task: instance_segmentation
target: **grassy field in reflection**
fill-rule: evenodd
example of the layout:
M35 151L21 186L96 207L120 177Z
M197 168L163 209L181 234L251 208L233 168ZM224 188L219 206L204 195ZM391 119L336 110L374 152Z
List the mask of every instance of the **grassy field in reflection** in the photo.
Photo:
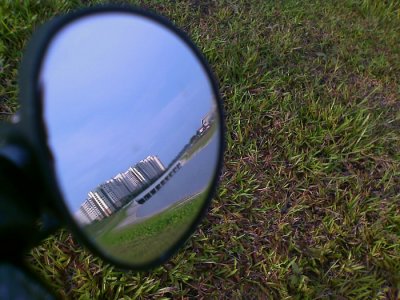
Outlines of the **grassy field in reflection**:
M142 219L135 223L119 229L119 225L127 218L126 209L122 209L111 217L98 223L89 225L85 228L92 237L106 249L108 253L125 261L129 261L133 264L143 264L158 257L184 234L193 221L194 217L198 214L204 202L207 192L206 191L180 202L161 212L149 217Z
M88 225L84 228L88 235L107 253L111 256L119 258L123 261L140 265L159 257L167 250L185 233L202 206L208 193L207 184L210 175L208 171L204 172L204 165L210 165L210 158L215 156L214 150L215 148L217 127L214 122L195 134L179 155L180 162L184 165L175 178L174 186L185 192L174 194L177 191L173 189L169 191L176 196L172 205L167 196L154 196L144 205L132 203L124 207L107 218ZM198 171L196 180L202 184L194 186L181 174L191 175L194 171ZM154 207L149 210L149 206L144 206L152 201L159 203L164 203L160 208ZM184 187L189 187L187 193Z
M210 127L207 131L205 131L203 135L199 137L197 141L188 149L185 152L182 157L182 159L190 159L195 153L203 148L211 139L218 129L218 124L216 123L212 123Z

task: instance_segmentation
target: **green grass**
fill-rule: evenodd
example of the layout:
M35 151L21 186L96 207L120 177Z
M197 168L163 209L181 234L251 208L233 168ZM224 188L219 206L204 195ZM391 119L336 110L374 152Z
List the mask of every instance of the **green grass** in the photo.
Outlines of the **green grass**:
M186 232L193 221L194 217L198 215L199 211L204 203L204 198L205 194L202 194L186 202L175 205L162 212L148 218L139 223L136 223L119 229L118 224L113 228L96 236L95 240L110 252L113 256L121 258L121 261L129 261L131 264L142 265L160 256L167 249L168 249Z
M108 232L111 230L119 224L126 218L127 214L127 208L129 207L123 207L115 213L114 213L110 216L100 221L97 221L85 226L84 229L89 235L94 236L98 236L98 235L103 233Z
M214 135L218 129L216 124L212 124L210 128L205 132L203 136L202 136L196 141L194 143L182 156L182 158L187 160L200 149L205 146Z
M28 259L34 269L50 282L55 291L63 298L144 299L156 298L297 299L398 299L400 287L400 48L400 5L398 1L347 0L339 1L247 1L179 1L166 3L155 1L132 1L166 16L187 32L205 55L218 79L226 112L227 146L221 184L208 215L195 234L169 262L148 272L123 272L101 261L79 245L64 231L48 239L30 253ZM57 14L100 1L2 1L0 5L0 95L2 112L13 112L18 108L16 78L18 64L26 41L36 26Z

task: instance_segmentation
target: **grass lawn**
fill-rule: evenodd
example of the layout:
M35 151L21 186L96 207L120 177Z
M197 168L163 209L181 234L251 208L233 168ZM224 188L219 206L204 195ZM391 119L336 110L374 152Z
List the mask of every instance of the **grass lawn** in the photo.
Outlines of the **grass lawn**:
M210 140L213 137L217 130L217 124L213 123L209 129L204 133L204 135L199 138L182 156L182 158L187 160L191 158L193 154L194 154L200 149L204 147Z
M167 3L150 1L132 1L166 16L188 33L204 54L218 79L226 113L227 143L224 168L219 189L206 218L195 234L175 256L165 264L147 272L124 272L103 262L82 247L64 230L51 237L30 252L27 258L34 269L48 280L60 297L71 299L187 299L191 298L236 299L397 299L400 294L400 1L351 0L223 1L172 1ZM34 29L41 23L60 13L101 2L88 0L20 1L0 1L0 118L5 119L18 109L16 77L23 47Z
M160 256L163 252L174 244L188 229L204 203L204 194L200 194L192 199L173 206L162 212L148 218L138 223L134 224L118 229L118 224L113 228L96 236L96 240L107 249L107 251L115 256L128 261L132 264L142 265Z
M127 216L127 212L128 206L122 208L108 217L100 221L97 221L87 225L85 225L84 229L90 236L95 237L104 233L108 232L120 224Z

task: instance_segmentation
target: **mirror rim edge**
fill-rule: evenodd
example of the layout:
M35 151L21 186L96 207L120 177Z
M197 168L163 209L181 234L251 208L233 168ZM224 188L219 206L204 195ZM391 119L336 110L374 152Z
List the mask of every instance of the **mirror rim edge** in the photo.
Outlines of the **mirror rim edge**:
M135 6L127 6L103 5L101 6L85 8L57 17L46 23L33 35L24 53L22 62L20 67L19 78L21 113L21 133L31 146L34 157L38 160L39 176L43 178L44 190L44 205L58 216L62 218L61 222L65 224L78 241L83 243L92 253L122 269L139 271L151 269L164 263L172 257L184 244L195 231L207 212L216 193L223 166L223 156L225 149L225 115L217 81L206 59L188 35L166 18L155 13ZM192 52L205 73L205 77L209 80L211 90L215 98L218 117L219 135L217 159L214 172L209 184L207 195L201 209L181 237L161 255L150 261L140 265L121 262L108 255L93 242L88 237L74 219L65 202L59 183L51 150L48 144L47 133L47 127L44 121L41 95L38 89L40 72L51 42L64 27L75 21L88 16L108 13L124 13L130 15L143 17L168 30L178 37Z

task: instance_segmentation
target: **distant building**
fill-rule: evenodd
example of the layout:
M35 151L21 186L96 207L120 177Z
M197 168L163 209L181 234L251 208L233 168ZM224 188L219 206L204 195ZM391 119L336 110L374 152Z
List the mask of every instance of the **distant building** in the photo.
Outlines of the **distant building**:
M148 156L147 158L139 162L136 166L148 181L152 181L153 180L162 174L165 169L165 168L159 159L155 156Z
M117 177L107 181L99 186L101 190L101 192L117 207L121 206L120 205L120 200L129 195L130 193L128 189L124 184L122 180L122 179Z
M163 165L161 161L158 157L159 156L150 156L146 158L148 160L153 164L156 169L158 169L158 172L161 173L165 171L166 169L164 165Z
M100 220L109 216L128 201L129 196L143 189L150 184L162 174L166 169L160 160L157 156L149 156L131 167L126 171L118 174L114 177L99 185L93 190L89 192L87 198L83 203L78 211L75 215L76 219L85 224L90 223L96 220Z
M208 127L213 123L215 118L214 115L214 110L212 110L208 112L204 118L203 117L201 124L202 122L202 127Z
M142 182L141 179L139 179L137 175L135 175L132 168L129 168L124 174L123 172L123 177L129 190L131 193L136 191L136 190L140 189L141 186L143 181L144 181L144 177Z
M82 205L81 207L82 211L86 216L93 221L96 220L100 220L112 213L105 209L105 205L103 204L99 204L99 201L94 198L89 196Z
M96 190L88 193L88 199L92 200L94 204L98 207L101 212L105 217L110 215L114 212L116 207L113 203L111 199L109 199L106 195L100 188L96 188Z
M211 127L211 125L215 120L215 112L216 111L212 110L205 115L201 122L201 127L197 130L197 134L198 136L202 135L205 131Z
M136 165L135 167L131 167L127 170L130 171L137 179L138 181L139 179L140 184L144 184L146 183L146 179L144 175L145 174L142 174L140 170Z

